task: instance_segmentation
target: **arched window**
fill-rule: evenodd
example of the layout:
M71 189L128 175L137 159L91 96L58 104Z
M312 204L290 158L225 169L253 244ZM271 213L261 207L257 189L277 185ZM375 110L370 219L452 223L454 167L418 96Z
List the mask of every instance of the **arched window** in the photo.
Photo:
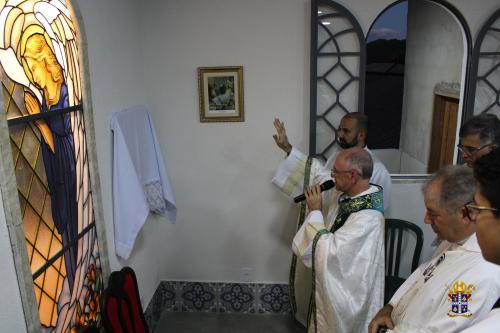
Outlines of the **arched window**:
M365 68L365 45L363 32L357 21L348 10L339 4L328 0L313 0L311 8L311 90L310 97L311 101L310 114L310 154L326 160L336 149L335 145L337 141L337 129L341 119L345 114L358 111L363 111L363 96Z
M500 10L497 10L485 23L479 33L473 52L471 86L471 107L469 107L469 112L466 116L466 120L475 115L483 113L492 113L500 117L500 46L499 42L500 34Z
M367 65L366 43L371 41L370 34L367 41L355 17L357 13L351 13L344 7L332 0L313 0L311 18L311 67L310 149L309 153L325 160L334 156L339 147L337 143L337 130L341 119L346 113L357 112L367 113L369 117L368 146L374 141L373 154L379 158L393 175L402 174L402 178L432 172L440 166L452 163L456 158L456 135L464 107L468 103L470 62L472 46L470 30L463 16L455 7L445 0L406 1L397 0L386 9L406 8L398 12L405 17L401 24L406 24L406 41L400 54L404 54L404 63L398 60L389 64L386 59L376 59ZM396 81L397 89L390 89L394 81L381 83L377 78L382 74L395 77L404 71L402 86ZM400 112L392 118L388 113L393 111ZM365 76L365 67L370 72ZM397 48L391 45L391 51Z
M21 222L14 221L10 222L23 227L25 251L21 251L22 258L15 258L18 271L22 270L19 263L30 266L40 324L51 331L64 331L88 324L100 325L100 297L103 288L101 258L94 215L93 194L91 188L84 116L81 62L79 55L80 36L69 6L64 0L28 0L24 1L10 1L0 6L0 79L2 84L4 113L7 120L13 166L17 185ZM26 309L29 302L24 298L23 305Z
M372 24L367 34L366 40L367 46L367 58L365 92L365 114L369 117L368 133L377 133L377 135L370 135L368 143L370 149L398 149L400 142L400 131L403 105L405 60L406 52L406 37L408 9L407 0L390 4L377 18Z

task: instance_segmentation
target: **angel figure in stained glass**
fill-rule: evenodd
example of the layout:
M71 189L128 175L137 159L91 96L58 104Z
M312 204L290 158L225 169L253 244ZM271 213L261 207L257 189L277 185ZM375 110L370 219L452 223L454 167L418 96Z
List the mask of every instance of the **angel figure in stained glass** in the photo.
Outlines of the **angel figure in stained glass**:
M74 143L69 114L65 113L45 118L44 123L38 123L43 139L41 145L42 154L51 198L52 218L57 230L62 237L66 270L70 290L73 289L77 255L77 246L71 246L72 240L76 239L78 232L76 189L76 168ZM24 35L21 42L21 56L23 67L29 79L42 93L42 99L41 104L36 98L34 94L27 90L24 93L24 100L27 111L31 114L43 113L65 108L69 106L68 91L61 68L50 46L50 41L43 32L35 33L31 31L25 39Z
M54 111L82 104L82 94L77 33L67 2L63 0L11 0L0 5L0 47L0 63L7 78L24 89L18 105L24 105L23 114L55 113L35 122L41 134L40 144L50 195L52 218L57 233L61 234L65 268L58 272L66 276L63 283L52 275L54 290L47 290L46 276L42 286L37 286L53 300L49 307L39 301L39 309L42 325L52 332L65 332L79 325L98 322L94 312L99 313L99 307L89 310L88 304L89 294L97 295L91 299L98 299L102 289L101 264L95 228L88 228L94 221L92 194L90 190L89 163L86 150L85 126L82 112L59 113ZM88 270L95 271L95 283L90 283ZM46 321L41 312L48 313ZM48 265L53 257L48 257L46 262ZM52 249L45 251L53 256Z

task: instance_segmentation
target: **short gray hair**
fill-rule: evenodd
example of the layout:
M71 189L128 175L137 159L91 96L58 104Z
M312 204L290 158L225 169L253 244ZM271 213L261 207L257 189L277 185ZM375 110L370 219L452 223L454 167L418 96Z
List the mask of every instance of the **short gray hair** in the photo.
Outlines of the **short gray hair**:
M370 179L372 175L373 171L373 160L370 154L364 149L360 147L354 147L342 151L346 153L346 160L350 165L351 167L356 169L360 174L362 179Z
M459 133L459 137L462 138L473 135L478 135L481 144L483 145L491 143L500 144L500 121L497 116L493 114L484 113L475 116L467 121L460 129Z
M475 181L472 169L464 165L459 166L455 165L450 165L442 168L432 175L423 186L422 189L423 193L425 194L431 184L438 182L440 183L441 187L440 199L439 206L445 209L450 213L455 212L461 207L467 203L473 200L475 189Z

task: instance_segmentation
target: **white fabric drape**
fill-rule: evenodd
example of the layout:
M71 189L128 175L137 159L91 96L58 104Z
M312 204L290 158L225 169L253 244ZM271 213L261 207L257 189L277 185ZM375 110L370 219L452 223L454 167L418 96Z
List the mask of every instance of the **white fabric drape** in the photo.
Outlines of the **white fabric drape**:
M173 223L176 219L177 211L174 198L152 121L148 111L144 106L137 106L113 113L111 121L111 128L113 132L113 202L115 245L117 255L125 259L129 257L133 248L136 238L150 211L168 217Z

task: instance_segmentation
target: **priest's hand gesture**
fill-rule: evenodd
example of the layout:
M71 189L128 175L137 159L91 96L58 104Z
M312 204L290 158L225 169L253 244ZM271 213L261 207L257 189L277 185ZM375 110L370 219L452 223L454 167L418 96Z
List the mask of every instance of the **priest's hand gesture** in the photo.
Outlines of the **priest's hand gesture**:
M290 154L291 150L292 150L292 146L289 142L286 133L285 127L283 122L278 119L280 118L275 118L273 123L275 128L278 134L274 134L273 137L275 141L279 148L280 148L288 154L286 155Z

